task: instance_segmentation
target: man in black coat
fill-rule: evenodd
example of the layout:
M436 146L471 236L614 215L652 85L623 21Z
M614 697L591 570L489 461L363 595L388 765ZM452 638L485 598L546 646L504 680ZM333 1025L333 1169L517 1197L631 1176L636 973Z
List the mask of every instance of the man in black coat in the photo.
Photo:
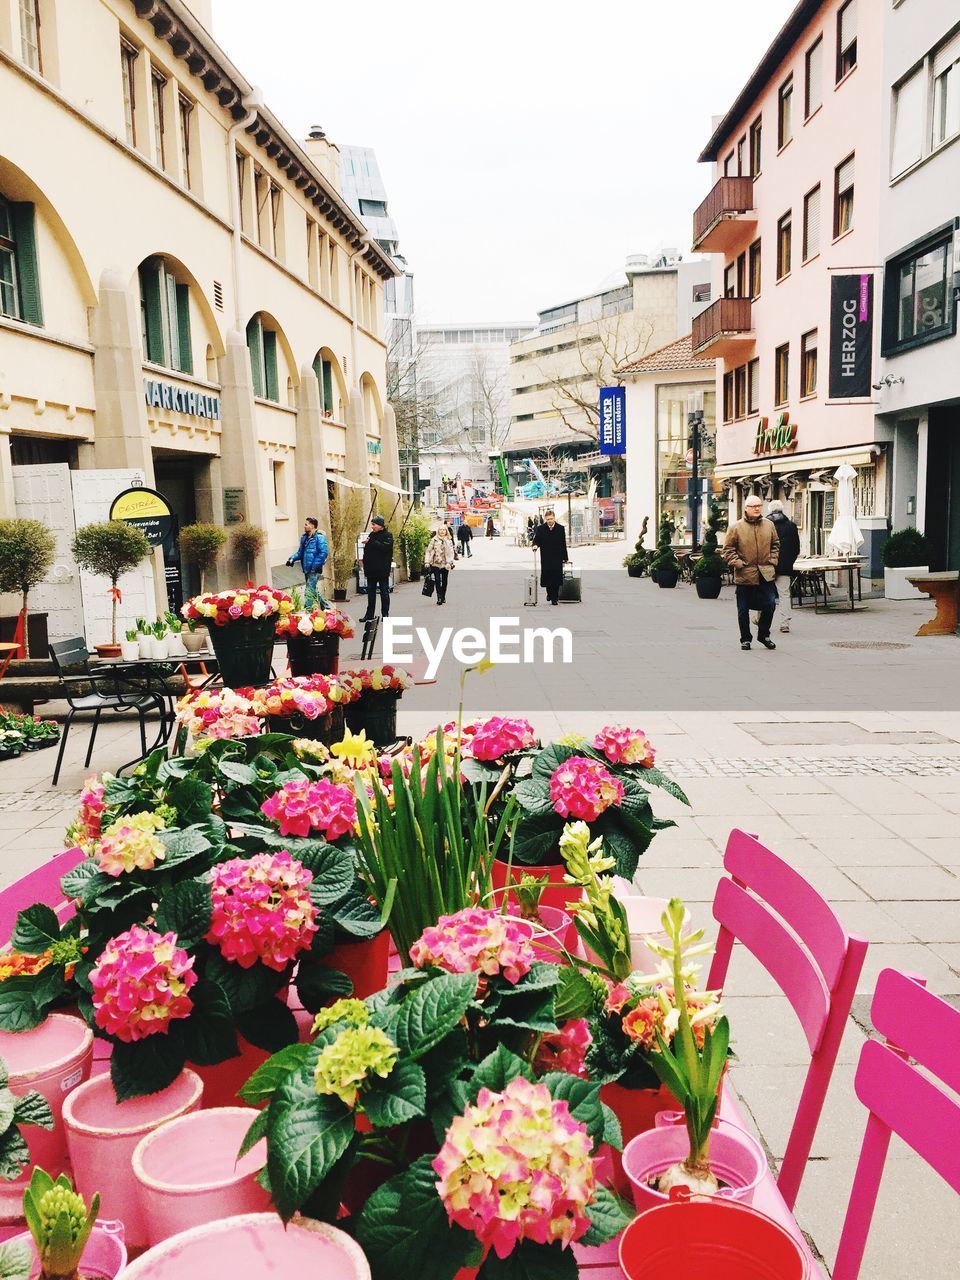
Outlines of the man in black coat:
M473 536L471 527L463 519L457 529L457 539L460 545L460 552L461 556L472 557L472 550L470 545Z
M381 604L381 617L388 617L390 612L390 576L393 559L393 535L385 526L384 517L377 515L371 520L372 528L363 549L362 560L368 600L366 613L360 622L370 621L376 614L376 597L379 589Z
M775 582L778 594L778 608L780 619L780 632L789 633L792 616L791 584L795 563L800 554L800 542L799 531L795 523L785 514L782 501L774 500L769 503L768 516L775 526L780 543Z
M533 539L533 545L540 553L540 563L541 567L540 584L545 590L550 604L557 605L563 578L563 568L568 556L564 527L556 521L555 512L549 508L544 514L544 522L537 527Z

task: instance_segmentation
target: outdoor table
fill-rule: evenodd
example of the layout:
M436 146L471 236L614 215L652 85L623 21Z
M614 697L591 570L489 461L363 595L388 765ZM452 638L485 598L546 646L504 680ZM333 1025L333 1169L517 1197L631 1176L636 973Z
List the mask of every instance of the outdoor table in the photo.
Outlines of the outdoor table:
M173 694L167 689L166 681L174 667L217 662L212 652L171 656L163 659L151 658L125 660L119 659L101 659L91 662L91 672L112 670L123 674L128 683L138 685L137 672L144 672L142 686L145 691L158 693L157 684L162 686L164 696L171 699L169 718L163 715L157 737L146 753L150 754L165 742L175 722L175 715L172 705ZM192 688L206 688L219 680L219 670L207 674L202 681ZM117 770L118 774L138 763L143 757L137 757L126 763Z
M938 635L953 635L957 633L958 625L958 603L960 603L960 575L956 570L938 573L922 574L907 579L911 585L932 599L936 606L936 613L934 617L921 625L916 634L917 636Z
M14 655L20 653L22 649L22 645L15 642L0 642L0 680L3 677Z
M828 590L824 576L829 572L847 572L848 582L849 608L853 611L857 602L862 602L861 568L863 557L844 558L836 557L810 557L797 560L794 567L793 576L811 584L813 588L815 613L819 611L817 586L823 587L823 609L829 609L827 598ZM798 604L802 604L802 589L798 597Z

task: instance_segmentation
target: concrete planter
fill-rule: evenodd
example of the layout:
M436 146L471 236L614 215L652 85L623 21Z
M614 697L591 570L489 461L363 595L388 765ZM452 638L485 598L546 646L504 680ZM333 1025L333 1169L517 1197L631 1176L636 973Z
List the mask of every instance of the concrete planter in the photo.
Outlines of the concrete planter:
M929 566L916 566L910 567L884 568L884 598L896 600L925 599L924 595L911 585L908 579L929 572Z

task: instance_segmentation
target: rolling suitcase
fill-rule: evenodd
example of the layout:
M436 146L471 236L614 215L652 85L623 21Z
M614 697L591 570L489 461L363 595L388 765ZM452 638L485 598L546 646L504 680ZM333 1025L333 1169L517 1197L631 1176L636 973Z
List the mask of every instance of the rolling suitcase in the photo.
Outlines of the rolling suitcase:
M582 580L580 572L569 563L564 566L563 577L559 594L559 600L566 602L582 602Z
M525 593L524 606L536 606L538 602L538 580L536 572L525 579Z

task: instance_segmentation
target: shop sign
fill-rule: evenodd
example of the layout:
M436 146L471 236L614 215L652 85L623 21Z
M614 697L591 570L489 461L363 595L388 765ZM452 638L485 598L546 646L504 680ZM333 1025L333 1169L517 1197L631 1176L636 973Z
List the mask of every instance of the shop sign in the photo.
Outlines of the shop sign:
M626 390L622 387L601 387L599 394L599 450L602 455L624 455L626 451Z
M781 412L776 417L772 425L766 416L761 417L757 424L753 453L758 456L788 452L796 450L798 439L798 428L796 423L789 421L789 412Z
M166 499L154 490L139 486L127 489L118 495L111 505L109 516L111 520L120 521L141 529L152 547L161 546L169 536L172 529L172 512Z
M189 391L171 384L152 379L144 379L144 389L145 401L149 407L167 409L189 416L213 420L220 420L220 397L195 391Z
M868 274L834 275L831 279L831 309L829 395L831 399L867 398L871 393L873 341L873 276Z
M224 523L228 525L242 523L245 519L244 507L245 503L245 489L241 487L225 487L223 491L224 511Z

